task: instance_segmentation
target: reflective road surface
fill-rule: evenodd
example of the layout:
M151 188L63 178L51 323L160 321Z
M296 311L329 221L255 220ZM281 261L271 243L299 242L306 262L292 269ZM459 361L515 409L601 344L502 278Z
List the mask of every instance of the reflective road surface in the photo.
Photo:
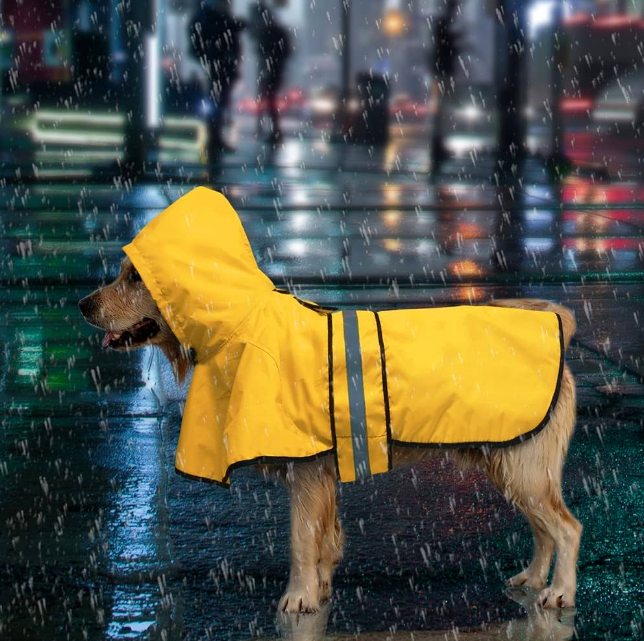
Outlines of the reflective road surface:
M407 136L382 149L346 148L323 139L303 142L291 137L275 151L250 143L210 170L198 161L150 167L147 179L134 183L77 163L52 167L4 161L0 173L0 435L0 639L245 639L250 638L335 639L567 639L636 639L644 635L644 306L644 188L638 158L619 140L559 184L551 183L537 162L527 165L523 179L505 187L494 179L491 160L466 153L429 180L426 147ZM477 303L496 296L544 297L568 304L576 313L579 329L568 356L579 387L578 423L565 471L565 498L583 526L577 611L539 613L532 594L505 591L503 581L529 560L532 542L526 523L481 474L462 475L439 459L340 488L342 517L347 535L346 555L336 574L333 599L318 616L277 617L276 606L288 574L288 505L284 489L244 469L228 491L191 482L174 475L173 460L185 390L177 389L163 360L150 351L119 355L101 350L101 335L83 322L76 304L80 298L115 275L123 246L152 218L188 188L205 183L225 192L241 215L261 267L276 282L307 298L344 307L388 307Z

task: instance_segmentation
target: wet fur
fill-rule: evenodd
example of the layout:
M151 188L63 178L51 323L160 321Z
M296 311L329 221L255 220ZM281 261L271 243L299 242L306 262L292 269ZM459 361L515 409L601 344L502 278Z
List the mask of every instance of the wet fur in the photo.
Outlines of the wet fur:
M144 318L152 318L158 323L160 330L157 335L143 344L117 350L124 351L150 345L159 347L167 358L178 381L183 382L189 371L192 364L190 353L183 348L168 326L146 286L140 279L130 259L126 257L122 260L119 274L113 282L97 290L79 302L83 315L88 322L98 328L107 331L123 331L134 325Z
M432 456L449 456L460 468L484 470L497 488L524 513L532 529L534 544L533 558L529 566L508 581L508 585L529 587L540 591L539 602L545 608L571 607L575 605L576 585L576 566L582 527L565 506L562 495L562 469L576 418L575 384L569 369L565 365L558 401L545 428L522 444L500 449L459 449L445 450L393 448L393 466L411 464ZM266 466L266 470L284 479L291 498L291 568L288 586L279 603L279 609L288 612L311 612L319 610L320 602L331 597L333 569L342 558L343 534L337 511L335 466L332 455L311 462L290 464L284 467ZM122 263L120 274L114 282L96 291L81 302L83 313L90 323L104 330L122 331L146 318L153 318L160 326L158 334L143 344L132 346L155 345L162 350L170 362L178 380L183 381L191 365L190 357L170 330L145 285L134 276L136 272L127 257ZM489 301L488 305L557 312L562 321L566 349L575 330L574 316L567 308L546 301L527 299ZM551 586L546 587L553 554L556 550L556 564Z

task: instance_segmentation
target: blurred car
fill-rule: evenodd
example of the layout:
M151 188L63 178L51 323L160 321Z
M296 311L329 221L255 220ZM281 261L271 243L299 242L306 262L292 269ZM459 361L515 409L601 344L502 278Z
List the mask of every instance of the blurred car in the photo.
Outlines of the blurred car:
M304 104L303 91L298 86L290 89L285 93L279 96L277 105L282 115L299 116ZM261 105L256 97L247 96L240 100L237 107L240 113L248 115L256 115L260 110Z
M340 93L338 88L331 86L325 87L314 87L304 102L303 107L303 114L304 118L311 121L313 125L322 125L330 123L333 119L333 116L339 111L340 99Z
M600 128L615 133L624 133L631 136L634 130L641 130L644 126L644 70L640 69L621 78L615 79L603 89L592 105L590 111L593 122L598 124Z
M416 100L406 93L400 93L394 95L391 100L389 107L389 112L393 118L401 118L405 121L414 120L420 118L424 118L430 113L430 108L427 102Z

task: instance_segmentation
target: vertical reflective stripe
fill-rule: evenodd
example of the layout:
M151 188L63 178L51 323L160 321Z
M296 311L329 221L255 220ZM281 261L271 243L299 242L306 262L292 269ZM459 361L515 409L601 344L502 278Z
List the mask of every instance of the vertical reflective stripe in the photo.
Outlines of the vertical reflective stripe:
M353 449L356 478L365 478L371 474L369 461L367 435L365 402L361 352L357 317L356 312L351 310L343 312L343 321L349 401L349 408Z

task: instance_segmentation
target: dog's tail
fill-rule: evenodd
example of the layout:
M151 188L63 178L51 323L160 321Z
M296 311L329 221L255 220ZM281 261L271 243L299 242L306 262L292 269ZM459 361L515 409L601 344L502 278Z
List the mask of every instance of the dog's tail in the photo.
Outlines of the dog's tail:
M491 301L490 300L489 305L503 307L517 308L529 310L546 311L550 311L558 314L562 322L564 347L566 350L576 329L575 319L572 311L561 305L544 300L534 299L500 299Z

